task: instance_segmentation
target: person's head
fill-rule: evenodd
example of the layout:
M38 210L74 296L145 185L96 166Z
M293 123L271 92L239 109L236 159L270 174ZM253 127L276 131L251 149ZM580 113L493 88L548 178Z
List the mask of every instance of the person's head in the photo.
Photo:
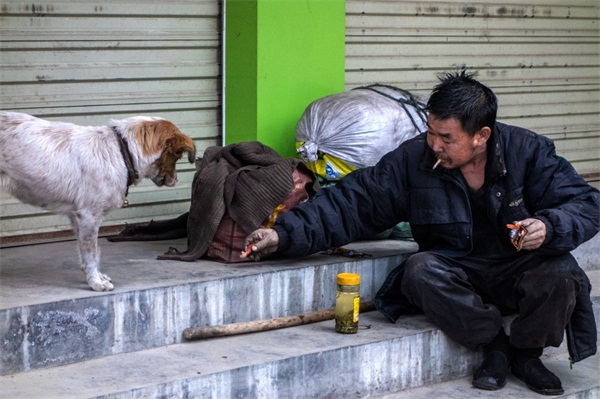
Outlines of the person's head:
M471 135L486 126L493 130L495 124L498 104L497 98L491 89L474 79L475 73L469 73L464 69L459 71L446 73L440 76L440 83L434 87L427 104L427 111L437 119L442 120L453 118L459 121L464 131Z
M461 167L478 158L482 158L486 156L487 141L490 137L495 123L497 108L497 98L490 89L473 78L473 75L463 70L458 72L447 73L440 77L440 82L433 90L428 102L428 124L427 143L445 168Z

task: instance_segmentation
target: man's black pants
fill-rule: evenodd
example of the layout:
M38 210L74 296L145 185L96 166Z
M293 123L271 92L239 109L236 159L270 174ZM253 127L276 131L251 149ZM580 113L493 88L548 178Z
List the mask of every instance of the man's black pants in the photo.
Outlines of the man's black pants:
M502 315L517 315L510 327L510 344L518 348L543 348L549 346L559 346L563 339L566 325L575 306L576 298L585 275L571 254L549 257L528 253L511 262L499 262L476 258L453 259L426 252L422 252L411 256L406 262L401 288L404 295L427 315L433 323L453 339L469 349L477 350L494 339L502 326Z

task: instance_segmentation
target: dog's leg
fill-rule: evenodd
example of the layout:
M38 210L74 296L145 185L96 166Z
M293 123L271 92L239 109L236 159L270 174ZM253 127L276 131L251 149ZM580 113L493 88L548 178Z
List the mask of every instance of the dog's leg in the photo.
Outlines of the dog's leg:
M86 210L82 210L77 212L70 217L74 230L78 237L78 245L81 267L86 275L87 281L92 290L97 291L112 291L114 287L111 281L110 277L100 272L99 264L100 258L100 250L97 243L98 233L102 219L102 215L95 215Z

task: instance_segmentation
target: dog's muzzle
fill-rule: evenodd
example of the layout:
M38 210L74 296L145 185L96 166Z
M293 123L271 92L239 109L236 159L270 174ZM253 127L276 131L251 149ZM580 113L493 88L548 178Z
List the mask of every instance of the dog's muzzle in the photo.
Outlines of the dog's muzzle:
M155 185L159 187L164 186L171 187L175 187L179 179L175 178L171 179L167 179L163 176L158 176L156 177L151 179L155 184Z

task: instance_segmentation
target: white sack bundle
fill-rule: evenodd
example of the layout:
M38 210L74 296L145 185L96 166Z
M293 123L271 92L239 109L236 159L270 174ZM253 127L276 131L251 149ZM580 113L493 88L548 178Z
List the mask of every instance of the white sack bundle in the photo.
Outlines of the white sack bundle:
M338 158L357 168L371 166L378 162L384 154L396 148L404 141L426 131L426 123L425 98L413 95L407 91L390 86L380 85L370 85L319 99L309 104L296 126L296 142L303 143L297 150L304 162L317 162L319 152Z

